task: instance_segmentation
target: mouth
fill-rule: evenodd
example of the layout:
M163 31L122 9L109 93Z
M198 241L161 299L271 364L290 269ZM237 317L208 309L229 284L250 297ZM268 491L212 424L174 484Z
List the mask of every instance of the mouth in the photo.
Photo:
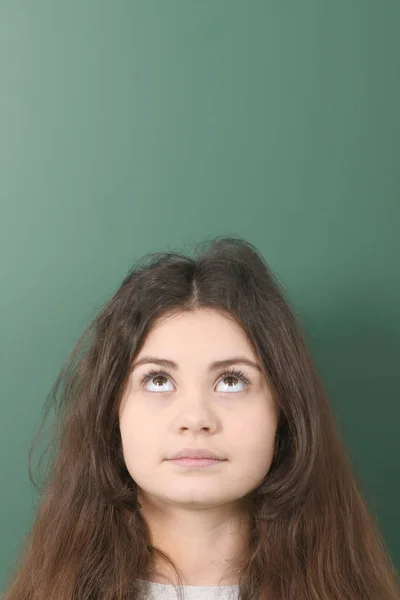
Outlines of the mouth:
M181 457L179 458L169 459L168 463L169 462L174 464L180 467L191 468L201 468L215 466L227 462L224 460L212 458L197 457L199 458L189 457Z
M217 453L210 449L204 448L193 448L187 447L189 448L184 448L167 458L170 460L172 459L174 460L179 458L202 459L225 460Z

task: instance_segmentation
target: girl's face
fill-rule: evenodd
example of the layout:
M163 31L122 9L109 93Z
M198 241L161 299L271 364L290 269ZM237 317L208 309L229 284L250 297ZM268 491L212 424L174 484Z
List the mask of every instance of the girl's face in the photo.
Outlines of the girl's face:
M223 504L235 503L259 485L268 472L273 458L279 411L265 378L259 369L242 361L247 360L259 365L259 361L242 329L231 320L213 309L201 309L162 319L152 328L135 360L126 391L119 410L119 420L124 459L129 473L137 484L140 498L180 507L205 508ZM182 467L168 460L174 453L186 448L210 450L223 459L209 467ZM174 365L162 365L158 360L173 361ZM226 365L213 366L213 362L228 361ZM223 374L231 369L243 374Z

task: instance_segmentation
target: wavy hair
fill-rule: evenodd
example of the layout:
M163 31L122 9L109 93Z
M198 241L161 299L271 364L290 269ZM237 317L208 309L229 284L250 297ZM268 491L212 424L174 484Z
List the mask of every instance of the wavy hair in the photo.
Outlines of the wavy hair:
M15 559L4 600L131 600L139 597L138 579L146 580L153 572L156 555L171 564L181 583L179 566L149 542L149 531L138 508L137 486L125 467L117 413L134 360L155 320L169 313L211 307L232 317L240 324L257 353L280 409L273 462L263 482L250 495L251 553L242 560L237 571L240 600L399 600L399 578L374 516L362 494L360 484L339 435L339 429L296 316L284 294L283 288L255 246L241 238L220 236L197 245L193 257L183 252L157 252L145 255L129 271L114 295L101 307L66 360L44 404L43 419L29 453L29 477L41 494L31 528ZM35 443L54 409L50 441L41 456L39 466L47 456L48 462L41 485L32 477L31 460Z

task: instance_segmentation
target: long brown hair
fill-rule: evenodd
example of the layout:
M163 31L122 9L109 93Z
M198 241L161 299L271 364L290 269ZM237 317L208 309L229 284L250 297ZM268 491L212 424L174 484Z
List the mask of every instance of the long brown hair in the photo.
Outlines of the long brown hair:
M266 478L250 497L252 535L251 553L241 563L238 577L240 599L253 600L264 596L271 600L397 600L400 596L398 576L374 516L369 510L340 437L336 422L294 312L284 297L283 288L254 245L238 237L218 237L196 246L194 256L181 252L158 252L146 255L129 272L118 289L85 330L62 369L45 403L41 432L53 408L55 412L51 439L40 459L50 456L42 487L32 478L31 459L34 441L29 456L29 477L42 494L33 525L16 559L4 600L126 600L138 597L136 580L150 577L156 555L170 559L149 543L149 532L138 507L136 485L124 465L117 412L130 372L131 365L154 321L168 312L210 307L232 316L241 326L255 348L281 410L276 437L275 457Z

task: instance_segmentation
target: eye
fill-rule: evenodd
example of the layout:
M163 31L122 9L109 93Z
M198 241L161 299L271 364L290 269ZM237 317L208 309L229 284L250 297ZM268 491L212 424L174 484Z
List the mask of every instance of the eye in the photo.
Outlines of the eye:
M229 391L244 391L241 389L237 390L237 385L233 380L237 380L244 384L246 388L250 387L250 382L243 372L241 370L231 369L224 372L220 375L219 382L224 384L224 389L219 391L231 393ZM165 372L152 369L142 377L140 382L144 387L151 379L151 382L156 381L155 387L157 390L152 389L148 390L152 392L157 391L172 391L170 390L163 390L162 387L165 383L165 379L169 379L169 375Z
M155 387L162 391L161 388L164 383L163 379L168 379L169 377L166 373L152 369L151 371L150 371L141 378L141 385L145 385L151 380L156 380L157 382L156 386ZM151 391L155 391L153 390L148 390ZM169 391L171 390L166 390Z
M221 391L225 392L230 390L235 391L244 391L242 390L237 390L237 386L225 382L227 381L236 380L240 381L245 384L246 388L250 387L250 382L242 371L240 370L231 369L226 371L220 375L220 383L224 383L224 387Z

